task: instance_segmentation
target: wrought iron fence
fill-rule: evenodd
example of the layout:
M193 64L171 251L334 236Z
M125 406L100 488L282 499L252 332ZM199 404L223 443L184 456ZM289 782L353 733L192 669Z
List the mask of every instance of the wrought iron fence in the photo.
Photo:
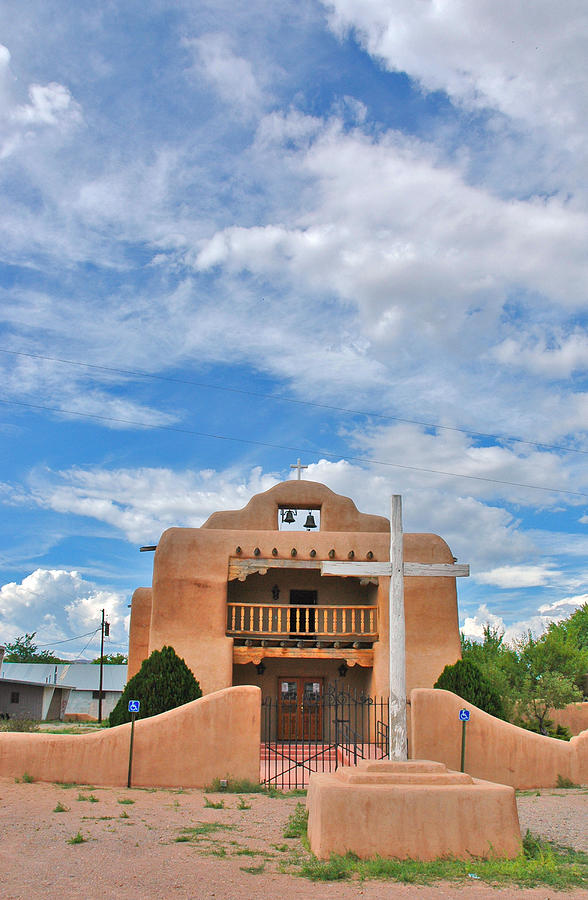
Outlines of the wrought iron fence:
M343 765L355 765L362 759L382 759L388 757L389 701L384 697L369 697L365 693L343 689L336 683L326 687L323 692L315 697L307 695L293 702L271 697L262 700L260 779L263 783L287 790L307 787L312 772L331 772Z

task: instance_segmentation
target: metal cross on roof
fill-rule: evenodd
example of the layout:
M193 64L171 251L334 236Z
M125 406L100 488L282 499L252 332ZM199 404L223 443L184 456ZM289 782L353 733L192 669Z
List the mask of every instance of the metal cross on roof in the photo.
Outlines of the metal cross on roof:
M292 469L296 469L297 471L297 480L301 480L301 473L303 469L307 469L309 467L306 465L301 465L300 457L299 459L298 457L297 464L290 464L290 468Z

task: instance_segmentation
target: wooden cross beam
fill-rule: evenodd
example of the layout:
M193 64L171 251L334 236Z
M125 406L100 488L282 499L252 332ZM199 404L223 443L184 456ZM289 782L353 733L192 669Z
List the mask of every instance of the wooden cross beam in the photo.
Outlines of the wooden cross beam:
M402 500L400 495L394 495L391 499L391 534L389 562L349 561L321 561L321 575L366 577L390 576L389 607L390 693L389 759L402 760L407 758L406 684L405 620L404 611L404 576L447 577L469 577L469 565L408 563L403 562Z

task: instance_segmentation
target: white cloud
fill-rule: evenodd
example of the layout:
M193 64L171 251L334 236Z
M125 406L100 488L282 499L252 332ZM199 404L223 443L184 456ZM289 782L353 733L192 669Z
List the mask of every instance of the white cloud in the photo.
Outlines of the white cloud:
M576 328L570 335L564 337L561 333L552 336L550 340L544 335L528 335L525 340L509 337L493 349L492 354L501 364L517 369L522 369L534 374L557 378L569 377L573 372L584 372L588 370L588 334Z
M251 114L261 107L263 100L263 93L256 77L252 63L235 52L231 45L231 39L227 33L209 33L197 38L186 40L185 44L194 50L196 57L195 71L203 75L213 86L223 101L231 106L238 115Z
M132 543L155 543L165 528L177 525L198 528L215 510L243 507L253 494L268 489L279 481L273 475L265 474L255 467L244 480L239 473L231 471L217 472L211 470L177 472L164 468L118 469L83 469L78 467L63 471L38 470L32 474L26 487L4 486L5 502L16 504L32 504L64 514L73 514L102 522L123 533Z
M488 571L476 574L475 579L479 583L492 585L506 589L534 587L555 583L561 576L561 572L552 564L547 563L539 565L518 565L500 566Z
M102 588L83 578L76 570L46 569L38 568L19 583L13 581L0 587L0 628L3 642L10 642L27 632L36 631L35 644L40 645L51 645L47 649L54 649L57 654L73 658L90 641L91 648L85 655L87 659L99 653L99 638L90 639L88 632L100 629L101 610L105 609L111 628L111 640L118 646L124 646L127 640L128 620L127 608L128 598L124 593ZM88 634L79 641L69 643L70 638ZM53 642L68 641L67 644L51 646Z
M546 631L550 624L569 617L574 611L588 602L588 594L563 598L553 603L539 606L536 612L525 618L506 626L502 616L497 615L491 611L486 603L479 606L475 615L465 617L461 630L466 637L472 640L482 640L484 635L484 626L489 625L494 629L504 633L506 643L512 643L523 637L530 632L537 638Z
M81 109L66 86L53 82L46 84L31 84L28 89L28 103L19 104L15 98L15 82L10 69L11 56L8 48L0 44L0 122L3 126L3 136L0 145L0 160L5 159L13 153L25 142L33 139L35 130L47 125L62 131L82 121Z
M332 27L341 34L352 28L365 49L390 69L409 73L427 91L445 91L457 102L470 109L492 108L528 126L549 129L572 149L576 149L586 121L587 101L584 86L586 40L588 36L588 14L583 0L570 0L562 8L547 0L535 0L532 7L503 0L449 0L443 3L406 0L325 0Z

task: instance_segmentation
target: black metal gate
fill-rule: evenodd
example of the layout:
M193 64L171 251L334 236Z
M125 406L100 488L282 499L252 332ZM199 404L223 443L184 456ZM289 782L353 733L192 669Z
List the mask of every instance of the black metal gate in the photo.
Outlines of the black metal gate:
M307 695L304 699L303 714L294 715L281 698L266 697L262 700L260 782L285 790L306 788L311 772L332 772L342 765L355 765L362 759L381 759L388 758L389 698L368 696L364 693L344 689L336 683L328 686L314 698Z

